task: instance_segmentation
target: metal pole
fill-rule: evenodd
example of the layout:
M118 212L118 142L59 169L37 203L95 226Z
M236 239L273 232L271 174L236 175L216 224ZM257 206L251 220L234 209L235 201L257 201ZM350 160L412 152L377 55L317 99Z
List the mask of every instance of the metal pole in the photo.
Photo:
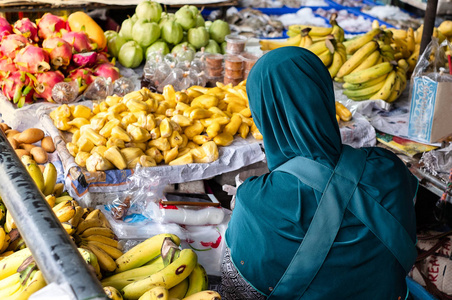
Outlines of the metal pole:
M68 284L72 289L77 299L81 300L92 299L107 299L100 283L86 263L46 201L6 138L5 134L0 129L0 194L8 210L11 214L20 232L32 254L47 283Z
M431 40L434 28L436 15L437 10L438 0L428 0L427 3L425 15L424 20L424 24L422 37L419 55L421 55Z

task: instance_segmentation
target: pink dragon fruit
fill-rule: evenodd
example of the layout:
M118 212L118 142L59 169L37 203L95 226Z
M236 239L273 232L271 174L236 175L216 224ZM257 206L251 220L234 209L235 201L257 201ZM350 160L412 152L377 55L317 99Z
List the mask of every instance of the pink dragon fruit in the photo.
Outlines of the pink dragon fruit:
M100 65L95 69L94 74L94 75L99 76L106 78L111 78L112 82L113 82L119 78L120 76L119 69L115 67L111 64L109 63L105 63Z
M95 77L92 72L91 69L87 68L80 68L72 71L70 73L68 77L69 78L78 82L80 91L83 91L87 87L94 81Z
M50 56L50 62L55 68L69 66L72 56L72 47L69 43L64 40L56 37L52 37L44 40L42 45L45 50L49 52Z
M48 52L41 48L33 45L29 45L19 51L14 60L19 70L31 73L35 73L42 72L50 70L49 57Z
M49 102L54 102L52 98L52 90L55 84L59 83L64 81L64 75L59 71L50 71L46 72L37 74L36 79L35 92L33 96L34 99L42 98Z
M16 66L12 60L11 58L4 58L0 60L0 79L7 77L10 74L8 73L16 72L17 70Z
M16 34L20 34L24 36L34 42L39 42L38 31L37 26L35 23L31 21L27 18L22 18L14 23L14 27L13 30Z
M0 41L5 36L13 33L13 31L12 27L6 19L2 17L0 17Z
M110 61L109 61L107 52L98 52L97 55L96 65L99 65L105 63L110 63Z
M12 72L8 77L3 80L2 89L3 93L8 99L14 103L16 103L19 108L23 106L27 102L33 102L33 91L32 93L33 88L31 84L31 80L30 79L25 72L16 71L18 72Z
M60 32L61 30L66 28L66 22L61 18L57 16L50 13L45 13L42 18L38 20L36 20L38 28L38 36L43 39L45 39L54 36Z
M62 35L62 38L70 44L71 44L75 53L88 52L94 50L88 36L85 32L67 32Z
M95 52L83 52L85 53L80 53L74 54L72 58L74 63L77 67L92 67L96 63L97 53Z
M12 59L14 59L18 51L28 45L29 43L28 39L21 35L15 34L11 34L6 36L1 40L0 50L3 54L4 55Z

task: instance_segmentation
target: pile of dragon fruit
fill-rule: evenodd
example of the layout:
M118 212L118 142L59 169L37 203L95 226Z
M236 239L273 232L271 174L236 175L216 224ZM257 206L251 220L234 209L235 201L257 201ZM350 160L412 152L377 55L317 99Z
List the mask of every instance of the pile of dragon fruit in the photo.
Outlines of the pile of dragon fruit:
M27 18L20 19L11 25L5 18L0 17L0 85L2 92L6 98L21 107L26 103L30 103L42 99L49 102L54 102L52 98L52 90L56 83L76 81L79 88L78 92L82 93L98 76L108 78L114 81L120 77L119 71L108 58L107 49L98 49L97 45L91 41L85 32L70 31L69 27L64 19L51 13L47 13L35 23Z

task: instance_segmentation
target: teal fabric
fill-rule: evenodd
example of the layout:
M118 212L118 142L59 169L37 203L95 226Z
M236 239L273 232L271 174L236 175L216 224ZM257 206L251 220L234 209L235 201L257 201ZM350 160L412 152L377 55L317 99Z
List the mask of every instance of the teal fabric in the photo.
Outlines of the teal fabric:
M250 72L247 83L247 91L253 118L263 137L270 173L257 177L248 178L238 189L236 203L226 234L226 241L231 253L232 260L244 278L265 295L269 295L278 283L299 247L310 225L323 194L317 187L308 185L291 174L272 171L296 156L307 158L331 170L336 167L343 148L335 116L334 93L329 73L318 58L308 51L298 47L286 47L268 52L256 64ZM333 245L321 267L304 293L302 299L395 299L406 294L405 270L389 248L373 233L375 222L385 222L385 218L393 216L414 244L416 237L413 201L417 190L417 180L394 154L381 148L361 148L365 155L363 174L355 192L357 202L347 207ZM298 289L298 282L292 282L293 289ZM304 164L300 164L299 169L304 170ZM374 211L383 212L373 216ZM370 218L364 221L362 215ZM351 170L356 166L349 164ZM313 247L312 252L319 250Z

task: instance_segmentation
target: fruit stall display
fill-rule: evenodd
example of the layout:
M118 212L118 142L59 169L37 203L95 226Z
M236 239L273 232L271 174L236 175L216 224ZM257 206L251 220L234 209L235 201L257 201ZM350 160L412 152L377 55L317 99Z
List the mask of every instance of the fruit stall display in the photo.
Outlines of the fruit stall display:
M21 107L26 103L30 103L41 99L52 103L58 95L52 94L54 85L62 85L58 90L64 94L66 85L71 81L77 82L72 99L82 92L98 77L111 78L112 82L120 77L119 71L109 57L106 50L106 40L103 30L86 14L82 12L75 12L66 19L49 13L44 14L42 18L33 22L27 18L21 19L10 25L6 19L0 17L0 51L1 55L0 62L0 84L4 97Z
M229 24L221 20L213 22L206 22L197 7L192 5L185 5L173 13L162 12L162 8L159 3L152 1L144 1L137 5L134 15L122 22L119 32L109 31L105 33L107 40L109 52L112 56L117 58L120 64L129 68L135 68L141 65L142 62L146 60L148 54L155 51L159 51L164 55L170 52L174 54L181 50L183 46L187 47L196 52L202 50L207 53L225 53L225 37L230 33Z

